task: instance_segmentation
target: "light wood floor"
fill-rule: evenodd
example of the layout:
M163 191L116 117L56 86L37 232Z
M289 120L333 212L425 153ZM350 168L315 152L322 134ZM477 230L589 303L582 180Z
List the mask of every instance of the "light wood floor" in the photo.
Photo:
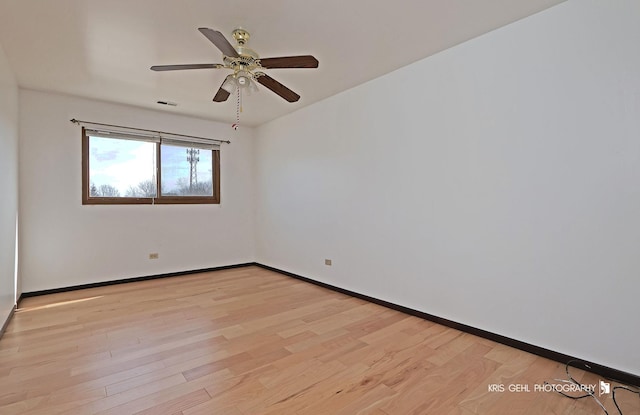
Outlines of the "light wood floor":
M188 415L327 414L331 415L474 414L600 414L604 413L591 398L574 401L552 393L487 392L490 383L534 385L564 376L564 366L527 353L255 267L230 270L84 290L25 299L0 342L0 414L157 414ZM638 395L619 393L625 415L640 413ZM597 383L598 376L575 370L575 377L586 383ZM602 398L610 414L617 414L609 395Z

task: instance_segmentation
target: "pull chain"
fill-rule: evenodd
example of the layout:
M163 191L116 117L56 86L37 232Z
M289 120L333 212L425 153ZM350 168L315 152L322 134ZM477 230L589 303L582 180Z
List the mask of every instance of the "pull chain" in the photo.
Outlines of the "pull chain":
M239 129L240 123L240 112L242 112L241 95L240 87L236 88L237 95L236 116L236 123L232 124L232 128L235 130Z

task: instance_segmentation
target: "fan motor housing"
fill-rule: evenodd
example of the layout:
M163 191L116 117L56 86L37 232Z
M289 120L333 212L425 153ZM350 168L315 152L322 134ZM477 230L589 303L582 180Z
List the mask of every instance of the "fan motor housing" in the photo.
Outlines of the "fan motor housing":
M253 50L252 49L245 46L240 45L235 48L238 53L242 57L250 57L254 59L258 59L259 55Z

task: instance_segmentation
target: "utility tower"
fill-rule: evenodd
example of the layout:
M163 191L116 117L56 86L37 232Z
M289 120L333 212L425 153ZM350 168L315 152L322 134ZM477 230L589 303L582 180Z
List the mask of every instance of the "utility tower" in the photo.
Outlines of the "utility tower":
M186 150L187 156L187 160L190 164L190 169L189 190L193 192L193 186L197 184L197 164L199 161L199 149L189 148Z

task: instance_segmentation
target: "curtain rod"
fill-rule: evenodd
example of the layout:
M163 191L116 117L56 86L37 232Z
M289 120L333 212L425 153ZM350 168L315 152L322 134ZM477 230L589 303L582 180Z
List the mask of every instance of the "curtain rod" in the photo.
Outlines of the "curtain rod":
M100 123L78 120L74 118L69 121L73 123L79 125L83 124L110 127L120 128L137 131L142 131L150 133L165 134L180 137L200 139L207 140L215 141L221 143L225 143L229 144L232 143L228 140L213 139L209 138L195 136L180 134L163 131L150 130L146 129L137 128L108 124Z

